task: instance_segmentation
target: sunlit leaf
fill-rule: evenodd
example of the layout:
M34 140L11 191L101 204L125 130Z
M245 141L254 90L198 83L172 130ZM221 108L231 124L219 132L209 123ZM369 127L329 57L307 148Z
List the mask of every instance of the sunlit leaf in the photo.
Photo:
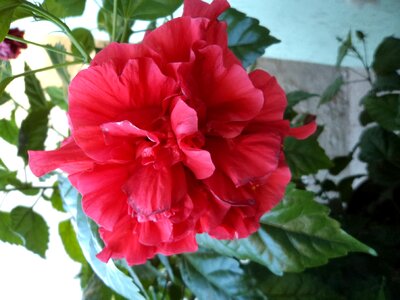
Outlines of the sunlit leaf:
M83 14L85 6L86 0L45 0L43 3L43 7L54 15L60 18L63 18L73 16L79 16Z
M11 244L22 245L24 241L23 240L19 234L12 230L11 225L11 220L10 213L0 211L0 240Z
M84 28L75 28L72 32L72 33L76 40L80 43L87 53L91 53L95 48L95 44L94 39L91 33L88 29ZM78 56L80 55L80 51L76 48L74 44L72 44L71 49L74 54Z
M22 1L20 0L1 0L0 3L0 41L1 43L4 39L9 30L15 9L20 5Z
M228 46L242 62L244 67L248 67L256 61L256 59L264 54L266 48L273 44L281 42L277 38L273 37L268 29L260 25L257 19L249 17L242 13L232 8L230 8L220 16L220 20L227 22L228 26Z
M83 255L83 254L76 237L76 234L70 221L71 220L66 220L59 223L59 228L58 226L60 236L61 238L65 249L70 258L77 262L84 263L82 264L86 263L86 261Z

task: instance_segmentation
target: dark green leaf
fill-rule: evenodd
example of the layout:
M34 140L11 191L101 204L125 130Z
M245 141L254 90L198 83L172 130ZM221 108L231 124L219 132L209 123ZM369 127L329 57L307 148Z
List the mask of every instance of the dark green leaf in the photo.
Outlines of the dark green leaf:
M306 175L315 173L319 170L324 169L329 169L332 165L331 161L320 146L315 136L312 136L304 140L299 140L290 137L285 139L284 146L284 151L286 156L286 160L292 172L293 176L298 178L302 175Z
M43 150L45 141L47 136L48 127L49 109L42 109L36 110L30 112L26 118L22 123L19 133L18 142L18 155L22 157L26 163L28 158L27 151L30 150Z
M77 238L85 258L99 278L109 287L126 298L134 300L141 300L145 298L140 294L138 288L132 281L132 279L119 270L111 260L106 264L98 260L96 256L101 250L101 247L96 237L96 233L94 228L92 229L88 218L83 212L80 204L79 195L75 189L70 184L67 179L60 177L59 180L60 191L63 199L65 210L72 215L71 221L77 234Z
M3 189L9 184L14 181L18 179L16 179L16 175L17 175L15 171L11 171L3 164L0 167L0 188ZM2 161L0 162L3 163Z
M13 15L16 8L21 4L21 0L1 0L0 5L0 41L1 43L4 39L9 30Z
M55 106L57 106L64 110L67 110L68 108L68 104L67 102L66 95L64 94L64 90L62 89L64 88L51 86L52 87L49 87L45 88L46 93L49 95L51 103Z
M46 109L47 108L47 104L45 96L43 90L39 81L34 74L30 74L30 75L25 76L25 93L28 97L30 105L32 110ZM31 71L31 70L27 64L25 62L25 72Z
M337 175L343 171L348 165L352 160L352 153L348 154L350 155L342 156L335 157L332 161L333 165L334 166L330 168L329 171L332 175Z
M215 240L206 235L197 236L200 245L214 250L221 254L235 257L241 259L248 259L266 266L274 273L280 275L286 272L300 272L307 268L313 267L325 264L332 258L346 255L350 251L356 251L368 253L375 255L375 251L355 239L340 229L340 224L328 216L329 208L314 201L312 193L294 189L290 187L283 201L270 212L263 216L261 220L262 228L248 238L230 241Z
M4 90L7 86L13 79L12 76L12 71L10 61L0 60L0 97L2 97L4 92Z
M368 164L369 175L372 180L382 185L390 185L400 183L400 138L394 133L387 131L380 127L373 127L364 131L364 132L360 140L360 153L359 158Z
M93 274L84 290L83 291L82 300L114 300L112 297L112 290L111 290L106 286L103 283L96 275L97 274Z
M196 296L200 300L212 299L225 300L243 299L242 297L249 292L244 283L244 273L239 264L236 260L228 257L224 257L212 252L199 252L195 254L189 254L183 255L182 260L180 265L180 269L183 281Z
M15 232L11 229L11 220L10 213L0 211L0 240L11 244L22 245L24 241L23 240L19 234Z
M11 97L8 93L4 92L3 91L2 95L0 91L0 105L2 105L9 101L10 99L11 101Z
M400 39L393 37L386 37L381 43L376 50L374 56L374 60L372 64L373 69L378 75L389 74L396 72L396 70L400 69Z
M44 258L48 246L49 236L49 229L43 217L35 212L30 208L26 207L18 206L11 211L11 223L13 231L17 232L23 237L25 241L24 246L28 249Z
M62 240L65 249L70 258L77 262L84 264L86 261L84 257L81 249L77 240L75 231L74 230L70 221L71 220L66 220L64 221L59 223L59 234Z
M319 96L318 94L314 94L299 90L297 91L290 92L285 96L287 96L288 104L289 107L293 107L294 106L298 103L302 101L306 100L313 97Z
M64 208L63 207L62 199L60 193L57 182L56 184L55 182L54 186L53 191L49 199L52 205L52 207L59 211L64 212L65 212Z
M94 39L91 33L88 29L84 28L77 28L72 31L72 33L76 40L80 43L87 53L91 53L95 48L95 44ZM72 45L71 49L74 54L78 56L80 55L80 54L79 50L74 46L76 45Z
M344 58L347 54L350 49L351 49L352 45L352 39L351 32L350 30L345 41L344 40L339 48L337 58L336 67L340 67L341 64Z
M182 4L183 0L139 0L135 1L127 0L118 0L118 8L117 13L122 17L126 19L131 19L152 20L170 15ZM113 0L103 0L103 7L107 10L111 12L113 11Z
M390 131L400 130L400 95L396 94L388 94L381 97L372 96L368 96L363 99L364 106L368 113L371 118L384 128Z
M357 30L356 33L357 38L361 41L364 41L366 37L365 33L363 31Z
M361 125L364 126L365 126L370 123L374 122L374 121L371 117L366 110L364 110L360 113L359 120Z
M45 0L43 3L43 7L54 15L60 18L63 18L73 16L79 16L83 14L85 6L86 0Z
M252 266L253 268L249 271L250 275L256 283L255 285L260 288L263 293L267 296L268 300L338 300L342 299L332 288L325 284L324 279L313 275L303 273L293 274L285 274L282 276L277 276L269 272L264 268L260 266Z
M8 78L4 78L1 82L0 80L0 95L1 97L5 89L8 85L14 78L12 77L6 77Z
M273 37L268 29L260 25L258 20L247 16L244 14L232 8L230 8L220 16L220 20L227 22L228 26L228 46L241 61L244 67L248 67L256 61L256 59L264 54L266 48L273 44L281 42L277 38Z
M47 51L51 61L52 61L53 65L61 64L66 62L66 59L65 54L60 53L56 53L52 51ZM70 76L66 67L62 67L64 68L57 68L56 70L62 81L65 86L68 86L70 81ZM66 51L65 46L60 43L56 43L53 47L62 51Z
M375 82L373 84L373 91L376 93L384 91L391 91L400 90L400 75L394 72L382 75L377 75Z
M13 117L9 120L4 119L0 120L0 138L2 138L9 143L15 145L17 145L18 141L18 128L15 122L15 118Z
M323 93L321 97L319 105L321 105L331 101L337 95L341 88L344 83L343 77L340 75L329 85Z

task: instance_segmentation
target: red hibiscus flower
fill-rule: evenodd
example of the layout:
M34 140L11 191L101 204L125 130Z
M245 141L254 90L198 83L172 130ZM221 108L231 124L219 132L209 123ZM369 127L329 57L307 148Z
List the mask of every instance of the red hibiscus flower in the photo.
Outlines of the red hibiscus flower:
M4 41L0 43L0 60L7 60L16 58L20 53L22 48L23 49L27 48L27 44L19 42L11 40L6 38ZM24 31L20 31L18 28L14 28L9 30L8 34L14 36L21 38L23 38L24 34Z
M106 246L97 256L104 262L111 258L125 258L129 264L141 264L158 253L169 255L197 250L196 234L205 232L216 238L227 239L247 237L259 228L259 218L280 201L290 178L290 171L285 163L282 145L285 136L292 135L303 138L315 131L315 122L300 129L290 129L289 122L283 119L286 102L285 94L274 78L264 71L258 70L248 74L227 46L226 24L215 19L229 6L226 0L216 0L209 4L196 0L186 0L183 17L175 19L148 33L141 44L134 45L113 43L96 55L89 68L80 72L71 83L69 90L69 120L72 134L57 151L30 151L30 168L38 177L58 167L68 173L71 182L83 196L82 203L85 213L99 224L101 236Z

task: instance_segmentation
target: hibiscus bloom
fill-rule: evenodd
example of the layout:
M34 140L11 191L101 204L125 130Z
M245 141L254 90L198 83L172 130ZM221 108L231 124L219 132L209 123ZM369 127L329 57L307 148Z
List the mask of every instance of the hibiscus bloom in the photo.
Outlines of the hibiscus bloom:
M106 246L97 256L104 261L114 258L125 258L129 264L141 264L158 253L169 255L197 250L196 233L207 233L218 239L245 238L259 229L259 218L279 202L290 179L290 172L285 162L282 146L284 138L289 135L305 138L315 130L315 122L300 129L291 129L288 121L283 119L286 102L285 94L273 77L260 69L248 74L227 46L226 24L216 19L229 6L226 0L215 0L210 4L197 0L186 0L182 17L170 21L147 34L142 43L133 45L113 43L96 55L89 68L78 73L71 83L69 90L69 115L71 135L57 151L30 151L30 166L34 174L40 176L58 167L69 174L69 179L82 195L82 206L86 214L99 224L101 236Z
M3 42L0 43L0 60L7 60L16 58L20 53L22 48L23 49L27 48L27 44L11 40L6 38ZM18 29L19 28L9 29L8 34L14 36L21 38L23 38L25 32Z

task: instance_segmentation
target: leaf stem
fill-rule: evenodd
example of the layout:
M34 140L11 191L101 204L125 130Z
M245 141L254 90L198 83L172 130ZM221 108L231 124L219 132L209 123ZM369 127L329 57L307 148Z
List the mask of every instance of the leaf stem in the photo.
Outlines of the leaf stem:
M77 59L79 59L83 61L83 58L79 56L77 56L72 53L55 48L48 45L45 45L41 44L31 41L24 39L11 35L7 34L6 37L7 39L12 40L23 43L30 44L43 48L49 51L57 53L71 56Z
M118 0L114 0L113 3L113 22L112 33L111 40L114 41L116 40L116 32L117 20L117 16Z
M25 190L36 189L41 189L43 191L49 189L54 189L54 187L52 186L30 186L28 187L20 187L8 188L0 189L1 192L8 192Z
M91 60L90 56L86 51L79 41L75 38L72 32L67 25L58 18L46 10L29 2L25 0L24 2L23 0L21 7L27 10L31 13L34 13L43 18L53 23L59 27L68 37L77 49L81 54L84 62L88 64Z

